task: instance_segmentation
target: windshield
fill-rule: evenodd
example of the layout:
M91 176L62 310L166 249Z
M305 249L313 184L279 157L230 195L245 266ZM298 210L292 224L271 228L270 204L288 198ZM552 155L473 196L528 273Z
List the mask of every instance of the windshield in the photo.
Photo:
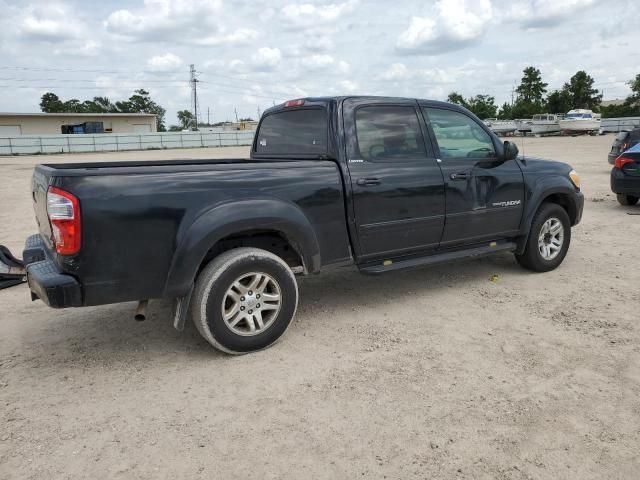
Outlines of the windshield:
M585 118L583 119L588 119L592 118L592 115L589 113L569 113L571 114L567 114L565 118L570 119L580 119Z

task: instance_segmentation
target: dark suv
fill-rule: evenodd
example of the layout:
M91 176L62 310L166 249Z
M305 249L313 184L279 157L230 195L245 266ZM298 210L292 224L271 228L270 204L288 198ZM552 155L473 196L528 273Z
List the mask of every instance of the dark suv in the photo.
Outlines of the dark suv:
M622 131L617 134L614 140L610 151L608 155L608 162L613 165L617 157L623 152L640 142L640 128L629 131Z

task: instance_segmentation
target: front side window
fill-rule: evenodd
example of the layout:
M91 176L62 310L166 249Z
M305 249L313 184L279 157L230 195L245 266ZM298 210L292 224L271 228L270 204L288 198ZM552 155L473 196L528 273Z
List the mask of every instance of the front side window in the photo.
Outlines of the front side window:
M326 110L319 108L313 109L304 109L285 111L269 115L262 121L257 137L256 153L261 154L294 155L298 154L307 155L321 155L327 153L327 134L328 127Z
M440 151L441 158L487 158L495 156L495 149L492 139L489 134L476 123L473 119L462 113L450 110L434 108L422 108L434 132Z
M357 143L361 158L370 161L388 161L412 159L426 156L424 142L415 108L408 106L366 106L357 109L355 116Z

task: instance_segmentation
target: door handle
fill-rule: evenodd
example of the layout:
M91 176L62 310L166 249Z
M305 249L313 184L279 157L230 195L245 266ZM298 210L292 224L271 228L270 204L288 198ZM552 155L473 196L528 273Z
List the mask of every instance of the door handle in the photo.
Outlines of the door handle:
M450 179L453 180L465 180L470 177L469 176L466 172L461 172L457 173L453 173L450 175Z
M367 178L361 178L356 181L357 185L362 186L373 186L380 185L382 181L378 178L369 177Z

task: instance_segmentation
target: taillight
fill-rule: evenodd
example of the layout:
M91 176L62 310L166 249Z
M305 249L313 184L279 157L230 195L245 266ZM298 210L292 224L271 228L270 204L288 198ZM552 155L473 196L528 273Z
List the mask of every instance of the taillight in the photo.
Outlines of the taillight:
M62 255L72 255L78 252L80 248L81 236L81 230L80 211L78 199L70 193L55 187L49 187L47 194L47 213L51 225L56 252Z
M621 156L617 157L615 161L614 166L616 168L621 169L626 165L631 163L635 163L635 160L628 157L625 157L621 155Z
M296 99L298 100L290 100L285 102L284 107L295 107L304 105L304 100L300 99Z

